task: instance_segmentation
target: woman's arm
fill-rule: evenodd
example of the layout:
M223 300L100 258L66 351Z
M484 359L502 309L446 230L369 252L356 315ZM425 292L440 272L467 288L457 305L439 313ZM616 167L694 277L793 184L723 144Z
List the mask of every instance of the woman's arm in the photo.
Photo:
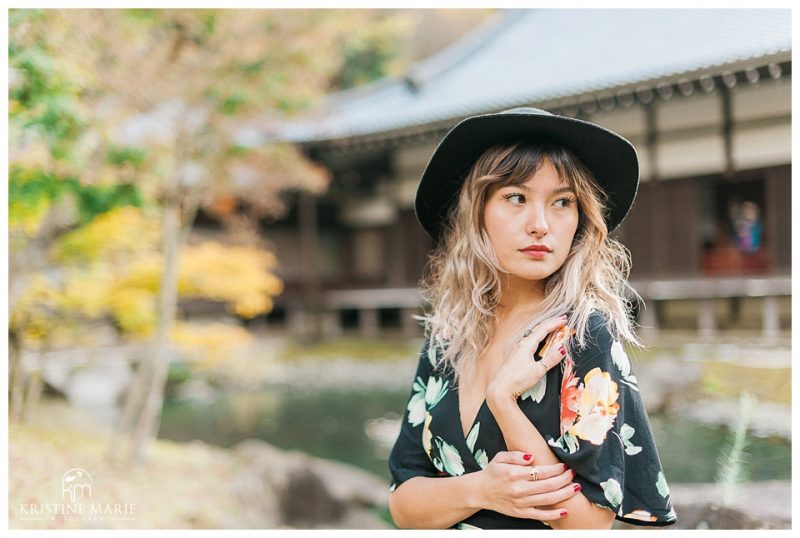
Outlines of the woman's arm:
M503 434L507 447L511 450L523 450L532 454L537 466L560 463L558 459L542 436L519 407L514 397L508 394L492 394L487 398L487 402ZM547 508L566 509L568 516L548 523L555 529L611 529L615 515L612 511L598 506L590 501L581 493Z
M516 395L535 385L550 369L560 363L564 356L565 351L561 342L550 345L541 361L536 362L532 358L532 352L536 350L540 342L550 334L564 326L566 317L552 319L542 323L532 333L504 363L495 375L487 390L487 403L503 434L508 449L530 452L537 465L554 464L560 462L540 433L518 406ZM589 528L611 528L615 515L611 510L599 507L580 493L565 501L554 506L568 510L568 516L552 523L551 527L568 529Z
M414 477L403 483L389 497L389 509L395 524L400 528L431 529L441 529L448 528L472 515L480 509L479 502L475 494L477 473L471 473L456 477L433 478L425 477Z
M570 482L575 475L562 464L536 466L540 471L540 480L532 481L529 477L530 466L533 459L530 454L515 452L499 452L483 470L454 477L414 477L401 484L390 496L389 502L390 512L397 526L401 528L427 528L436 529L449 528L484 508L515 517L552 521L566 517L566 510L562 508L536 508L542 506L555 504L575 495L574 485Z

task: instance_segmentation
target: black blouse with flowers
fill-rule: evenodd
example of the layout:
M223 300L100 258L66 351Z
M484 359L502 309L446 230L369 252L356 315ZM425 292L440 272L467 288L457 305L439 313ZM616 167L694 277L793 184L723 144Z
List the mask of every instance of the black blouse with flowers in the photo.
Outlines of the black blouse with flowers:
M667 484L653 439L649 422L628 358L621 343L612 338L601 315L595 313L590 319L589 344L580 350L575 343L572 351L537 384L520 397L518 404L559 458L577 473L574 482L581 484L583 495L596 504L613 510L619 520L638 525L665 526L676 522ZM436 367L441 348L428 340L423 347L411 394L402 421L401 431L389 459L389 466L393 479L391 491L410 478L417 476L433 477L456 476L481 470L498 452L508 450L498 425L484 400L465 439L462 431L457 390L452 374ZM481 510L454 527L459 528L550 528L538 520L516 518L488 510Z

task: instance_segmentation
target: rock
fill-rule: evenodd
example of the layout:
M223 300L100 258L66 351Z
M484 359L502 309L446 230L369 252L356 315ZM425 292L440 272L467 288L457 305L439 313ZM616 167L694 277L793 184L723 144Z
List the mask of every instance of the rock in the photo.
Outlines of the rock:
M174 387L173 392L173 397L177 400L191 400L197 402L213 402L218 396L218 391L211 386L205 379L193 378L179 384Z
M385 481L367 472L342 463L316 458L298 451L284 451L260 440L251 439L238 443L232 450L243 465L243 471L235 478L234 491L243 506L245 524L254 528L301 528L305 529L364 528L376 529L389 528L387 524L373 514L373 510L385 509L388 504L388 490Z
M651 413L664 412L670 412L686 398L686 394L699 384L702 377L702 367L698 364L675 360L671 357L657 357L649 361L635 362L633 366L638 383L647 411Z
M783 527L774 527L767 521L752 518L744 512L733 508L721 506L713 503L707 503L698 505L684 506L676 508L679 518L676 529L760 529L781 528Z
M727 506L722 505L722 491L719 485L714 483L692 484L670 484L670 495L678 517L678 529L731 529L735 528L748 529L768 528L773 529L791 528L791 482L774 480L742 483L736 486L736 494Z

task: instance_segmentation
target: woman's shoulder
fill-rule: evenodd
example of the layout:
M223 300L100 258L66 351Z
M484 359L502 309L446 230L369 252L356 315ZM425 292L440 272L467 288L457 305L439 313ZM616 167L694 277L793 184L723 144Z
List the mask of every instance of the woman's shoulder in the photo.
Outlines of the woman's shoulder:
M576 363L586 361L601 356L610 354L615 347L621 344L614 335L611 321L607 313L597 310L593 310L589 315L585 327L585 331L582 339L579 339L577 334L573 335L573 340L571 350L574 359Z

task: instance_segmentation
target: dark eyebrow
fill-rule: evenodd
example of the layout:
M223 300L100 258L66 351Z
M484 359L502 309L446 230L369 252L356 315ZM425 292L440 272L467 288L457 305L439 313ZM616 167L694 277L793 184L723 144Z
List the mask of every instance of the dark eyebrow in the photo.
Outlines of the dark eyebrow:
M563 193L570 193L575 194L574 189L570 186L563 186L565 187L560 187L552 191L551 195L555 195ZM529 192L532 190L523 183L517 184L507 185L507 187L516 187Z

